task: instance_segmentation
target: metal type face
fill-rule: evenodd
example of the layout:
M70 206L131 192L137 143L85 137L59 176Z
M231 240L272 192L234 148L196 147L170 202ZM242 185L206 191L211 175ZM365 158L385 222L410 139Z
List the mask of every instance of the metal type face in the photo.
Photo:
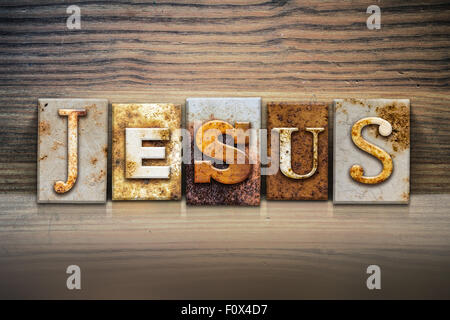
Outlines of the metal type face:
M367 100L349 99L340 99L334 101L335 116L334 165L334 203L409 203L409 171L410 149L410 104L408 99L371 99Z
M112 200L181 200L181 137L180 133L181 123L181 106L172 104L113 104L112 153L112 167L113 171L112 184Z
M389 178L393 170L393 162L391 157L387 152L373 144L366 141L362 136L362 129L367 126L374 124L378 125L378 133L385 137L389 136L392 132L392 125L387 121L378 117L368 117L360 120L355 123L352 128L352 139L354 144L359 148L375 157L382 162L382 170L378 175L371 177L364 176L364 169L359 165L353 165L350 169L350 176L356 181L365 184L379 184Z
M59 109L57 113L61 116L67 116L68 120L68 139L67 137L68 145L68 162L67 181L55 181L54 188L55 192L62 194L67 192L71 190L75 183L77 178L78 172L78 117L87 115L85 109L80 110L70 109Z
M170 130L167 128L126 128L126 169L126 179L170 179L170 166L143 166L142 163L144 159L165 159L166 155L166 147L142 147L144 141L170 141Z
M267 176L267 200L328 200L328 105L311 105L295 103L277 103L273 102L267 104L267 121L268 133L272 136L276 131L279 135L279 156L275 155L270 161L279 161L279 169L275 174ZM268 139L269 148L268 152L271 153L271 138Z
M216 120L204 123L197 132L195 139L196 147L204 154L210 157L228 165L225 169L215 168L211 160L201 161L196 159L194 164L195 176L194 183L210 183L211 178L223 184L235 184L244 181L250 174L252 165L249 163L249 159L244 150L240 150L232 146L223 143L219 141L222 136L226 134L232 138L234 144L240 144L246 146L249 142L249 136L247 133L250 126L249 122L241 123L236 123L236 128L227 122Z
M39 99L38 104L39 139L38 144L38 203L56 202L77 203L100 203L106 201L107 156L108 122L108 101L103 99Z
M260 205L260 167L258 143L258 134L255 129L261 129L261 98L189 98L186 105L187 113L187 126L192 138L191 145L191 163L185 166L186 174L186 195L187 203L193 205Z

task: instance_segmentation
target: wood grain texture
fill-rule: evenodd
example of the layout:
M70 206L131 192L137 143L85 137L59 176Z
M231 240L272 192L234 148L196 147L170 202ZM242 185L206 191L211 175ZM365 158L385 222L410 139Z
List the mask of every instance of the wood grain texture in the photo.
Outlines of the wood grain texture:
M236 299L276 299L323 298L332 299L423 298L450 299L450 217L448 213L450 195L412 195L410 206L383 205L371 206L333 206L331 202L262 201L261 207L210 207L186 206L185 201L153 202L109 202L105 205L35 205L35 195L0 195L0 298L71 298ZM66 290L66 267L73 264L81 266L81 291ZM368 290L366 286L366 268L373 263L381 267L381 290Z
M113 102L162 102L183 103L188 96L262 96L264 101L330 102L335 98L357 97L364 98L411 98L411 188L413 193L450 193L450 97L449 92L450 6L447 1L377 1L382 11L382 30L368 30L366 26L366 8L375 1L268 1L262 0L240 1L133 1L43 1L18 0L0 4L0 192L36 192L37 98L54 97L106 98ZM81 8L82 30L67 30L66 25L66 7L75 4Z

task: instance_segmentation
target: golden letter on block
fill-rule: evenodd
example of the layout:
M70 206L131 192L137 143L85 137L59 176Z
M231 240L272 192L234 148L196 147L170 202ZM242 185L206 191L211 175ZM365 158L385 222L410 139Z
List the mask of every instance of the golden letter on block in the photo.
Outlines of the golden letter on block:
M218 140L219 136L227 134L231 136L236 144L249 144L249 138L247 131L251 125L247 122L236 122L235 128L227 122L218 120L215 120L204 123L197 133L195 139L196 144L198 148L203 154L220 161L225 160L229 167L225 169L220 169L213 166L210 161L195 161L195 183L210 183L210 178L224 184L235 184L243 181L247 178L251 171L251 164L249 164L249 159L245 152L234 147L224 144Z
M352 126L352 140L357 147L375 157L381 161L383 166L381 173L376 176L370 177L364 176L364 169L359 165L353 165L350 170L350 176L356 181L365 184L377 184L382 182L389 178L393 170L393 162L391 156L384 150L368 142L361 136L361 132L364 127L368 125L375 124L379 125L378 130L381 135L387 137L392 133L392 125L387 121L378 117L368 117L359 120Z
M169 179L170 173L170 166L143 166L141 162L145 159L165 159L165 155L166 147L142 147L143 141L170 141L170 130L167 128L126 128L125 134L126 144L126 160L125 175L127 179Z
M292 132L298 131L298 128L274 128L279 132L280 146L280 168L282 173L287 177L294 179L306 179L314 175L317 169L318 165L318 134L324 131L324 128L306 128L305 131L313 133L313 165L311 170L309 173L302 175L297 174L292 170L291 161L291 138Z
M182 153L181 112L181 105L158 103L144 103L142 104L113 104L112 123L112 200L181 200Z
M60 116L68 116L68 164L67 181L55 181L54 188L55 192L62 194L67 192L72 189L77 179L78 169L78 116L85 116L87 113L85 109L78 110L76 109L59 109L58 112Z

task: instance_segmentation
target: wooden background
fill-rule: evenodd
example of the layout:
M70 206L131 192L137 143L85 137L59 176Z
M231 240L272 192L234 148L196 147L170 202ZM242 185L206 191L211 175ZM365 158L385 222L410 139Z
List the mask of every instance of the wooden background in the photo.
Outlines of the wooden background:
M450 298L450 97L449 90L450 4L446 1L268 1L264 0L184 1L109 1L16 0L0 2L0 298L262 298ZM412 107L411 150L411 204L407 206L333 206L331 202L263 202L259 208L219 207L191 207L182 202L110 202L105 205L36 205L37 98L45 97L80 97L105 98L113 102L166 102L183 103L188 96L262 96L264 104L270 101L330 102L335 98L410 98ZM82 269L82 291L67 291L65 267L77 263ZM382 268L382 291L369 291L366 287L366 266L377 263ZM382 12L382 30L368 30L366 8L373 4L380 5ZM81 8L82 30L68 30L66 7L75 4Z
M36 188L37 99L44 97L86 97L105 98L113 102L168 102L183 103L188 96L262 96L265 102L272 100L331 103L334 98L352 97L373 98L410 98L412 107L411 140L411 193L450 193L450 99L449 90L450 4L446 1L269 1L263 0L193 1L55 1L15 0L1 2L0 8L0 192L16 191L34 193ZM366 26L366 7L376 2L382 9L382 30L368 30ZM66 8L73 3L81 8L81 30L68 30Z

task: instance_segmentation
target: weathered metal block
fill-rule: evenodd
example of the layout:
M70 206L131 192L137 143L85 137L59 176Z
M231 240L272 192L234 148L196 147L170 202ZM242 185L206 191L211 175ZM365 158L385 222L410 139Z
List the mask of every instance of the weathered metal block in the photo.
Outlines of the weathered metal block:
M410 102L406 99L372 99L368 100L346 99L334 100L335 116L334 139L334 203L409 203L409 172L410 150Z
M258 134L256 130L261 128L261 98L189 98L186 103L187 117L187 127L191 135L191 163L186 165L186 196L187 204L198 205L260 205L260 167Z
M280 143L279 150L279 156L274 155L271 160L279 162L279 169L275 174L267 176L266 180L267 200L328 200L328 105L308 105L292 103L272 103L267 104L267 119L269 155L271 146L271 132L275 129L278 134Z
M113 104L112 133L112 200L181 200L181 137L180 133L181 125L181 106L172 104Z
M103 99L38 99L38 121L39 127L38 140L38 195L37 199L39 203L63 202L68 203L102 203L106 201L107 163L108 133L108 101Z

